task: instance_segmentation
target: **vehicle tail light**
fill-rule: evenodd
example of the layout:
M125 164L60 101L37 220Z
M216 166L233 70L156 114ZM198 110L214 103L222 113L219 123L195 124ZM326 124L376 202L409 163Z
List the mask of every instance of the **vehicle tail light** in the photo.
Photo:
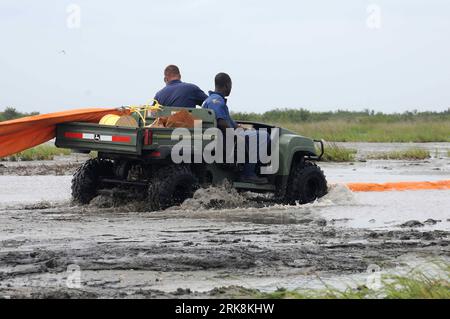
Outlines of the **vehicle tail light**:
M144 132L144 145L151 145L153 142L153 134L152 130L148 129L147 128Z

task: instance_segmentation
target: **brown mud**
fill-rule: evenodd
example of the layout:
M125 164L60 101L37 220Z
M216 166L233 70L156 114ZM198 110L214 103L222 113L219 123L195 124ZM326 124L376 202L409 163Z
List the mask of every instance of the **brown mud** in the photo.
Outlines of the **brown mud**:
M265 207L241 208L241 204L247 205L253 197L231 192L224 188L216 191L212 189L200 191L201 196L186 202L180 207L157 213L137 212L130 206L113 206L105 209L106 198L97 199L89 206L81 207L62 204L40 203L15 209L2 209L0 216L2 230L0 238L0 295L12 297L64 298L101 297L127 298L206 297L222 297L231 291L217 293L220 287L233 285L241 279L243 287L274 290L288 280L297 281L296 288L307 286L304 278L339 276L365 273L369 265L375 264L387 269L405 265L400 258L412 254L421 258L445 259L449 257L449 232L440 230L428 231L413 227L384 230L346 228L334 220L327 220L314 213L315 209L328 205L344 191L338 188L317 203L305 206L292 206L270 205ZM75 264L81 271L81 288L69 289L65 281L68 275L67 268ZM217 196L227 202L227 195L233 198L235 205L224 208L221 201L217 207ZM351 200L351 194L347 193L345 201Z
M180 206L160 212L147 212L143 201L124 202L118 198L98 196L89 206L77 206L70 203L70 176L78 165L78 161L46 163L0 163L0 181L4 184L0 197L0 298L202 298L252 296L252 289L271 292L282 286L289 289L306 288L324 288L324 283L343 287L364 284L369 266L376 265L386 272L394 272L420 262L450 261L450 222L448 210L450 203L450 191L434 191L371 193L351 193L342 183L359 181L380 182L395 180L450 179L450 164L448 158L418 162L370 161L366 163L338 164L321 164L330 183L330 192L315 203L299 206L285 206L272 201L266 196L249 193L240 193L228 187L202 189ZM80 285L68 285L73 267L79 270Z

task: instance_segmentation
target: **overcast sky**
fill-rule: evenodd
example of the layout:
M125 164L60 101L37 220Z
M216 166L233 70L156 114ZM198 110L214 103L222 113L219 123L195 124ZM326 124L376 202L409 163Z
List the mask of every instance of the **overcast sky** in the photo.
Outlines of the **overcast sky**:
M374 1L354 0L338 1L334 0L296 1L234 0L222 1L208 0L124 1L0 0L0 107L13 106L21 110L47 112L80 107L143 104L163 86L163 69L168 64L176 64L181 68L183 80L197 84L206 91L212 89L214 74L223 71L231 75L235 86L228 103L231 110L261 112L278 107L298 108L304 107L314 111L343 109L358 110L367 108L388 112L411 110L444 110L450 107L450 0L396 0ZM80 12L79 25L77 16L78 8Z

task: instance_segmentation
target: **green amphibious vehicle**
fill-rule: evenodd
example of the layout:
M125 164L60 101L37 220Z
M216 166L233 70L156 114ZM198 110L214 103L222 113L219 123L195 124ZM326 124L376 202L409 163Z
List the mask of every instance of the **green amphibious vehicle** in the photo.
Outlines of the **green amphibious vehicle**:
M179 142L173 128L159 127L149 127L144 124L153 122L156 118L173 114L181 110L180 108L166 107L157 112L146 112L144 118L135 115L139 127L130 127L76 122L57 125L56 147L68 148L80 153L98 152L98 156L85 162L75 173L72 182L72 192L73 200L81 204L86 204L99 194L130 195L134 200L137 194L148 203L148 209L152 211L164 209L181 203L186 199L192 197L197 188L221 184L226 180L238 190L273 193L276 200L288 204L301 203L309 203L326 194L327 184L323 171L314 163L320 160L323 154L323 143L268 124L237 121L241 125L249 129L266 129L269 134L277 132L278 140L273 140L267 152L271 157L271 162L258 164L258 173L262 168L272 167L272 171L264 175L268 182L263 184L240 183L239 178L243 165L227 160L223 163L201 160L179 163L173 160L172 152ZM183 129L182 142L192 143L194 150L199 147L203 149L215 138L207 132L216 127L215 113L211 110L198 108L194 109L182 108L201 121L201 128ZM235 148L233 153L238 154L239 150ZM275 142L277 147L273 148Z

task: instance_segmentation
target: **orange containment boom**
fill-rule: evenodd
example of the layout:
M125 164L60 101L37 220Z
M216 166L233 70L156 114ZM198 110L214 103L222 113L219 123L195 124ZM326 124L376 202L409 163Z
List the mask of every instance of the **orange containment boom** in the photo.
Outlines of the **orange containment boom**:
M83 122L98 123L102 117L108 114L124 115L129 113L130 110L113 108L86 108L67 111L38 115L2 122L0 122L0 158L11 155L30 148L48 141L55 137L56 131L56 125L67 122Z
M403 182L381 183L348 183L347 186L351 191L356 192L374 192L395 191L418 190L443 190L450 189L450 180L444 180L442 181L434 181L412 182Z

